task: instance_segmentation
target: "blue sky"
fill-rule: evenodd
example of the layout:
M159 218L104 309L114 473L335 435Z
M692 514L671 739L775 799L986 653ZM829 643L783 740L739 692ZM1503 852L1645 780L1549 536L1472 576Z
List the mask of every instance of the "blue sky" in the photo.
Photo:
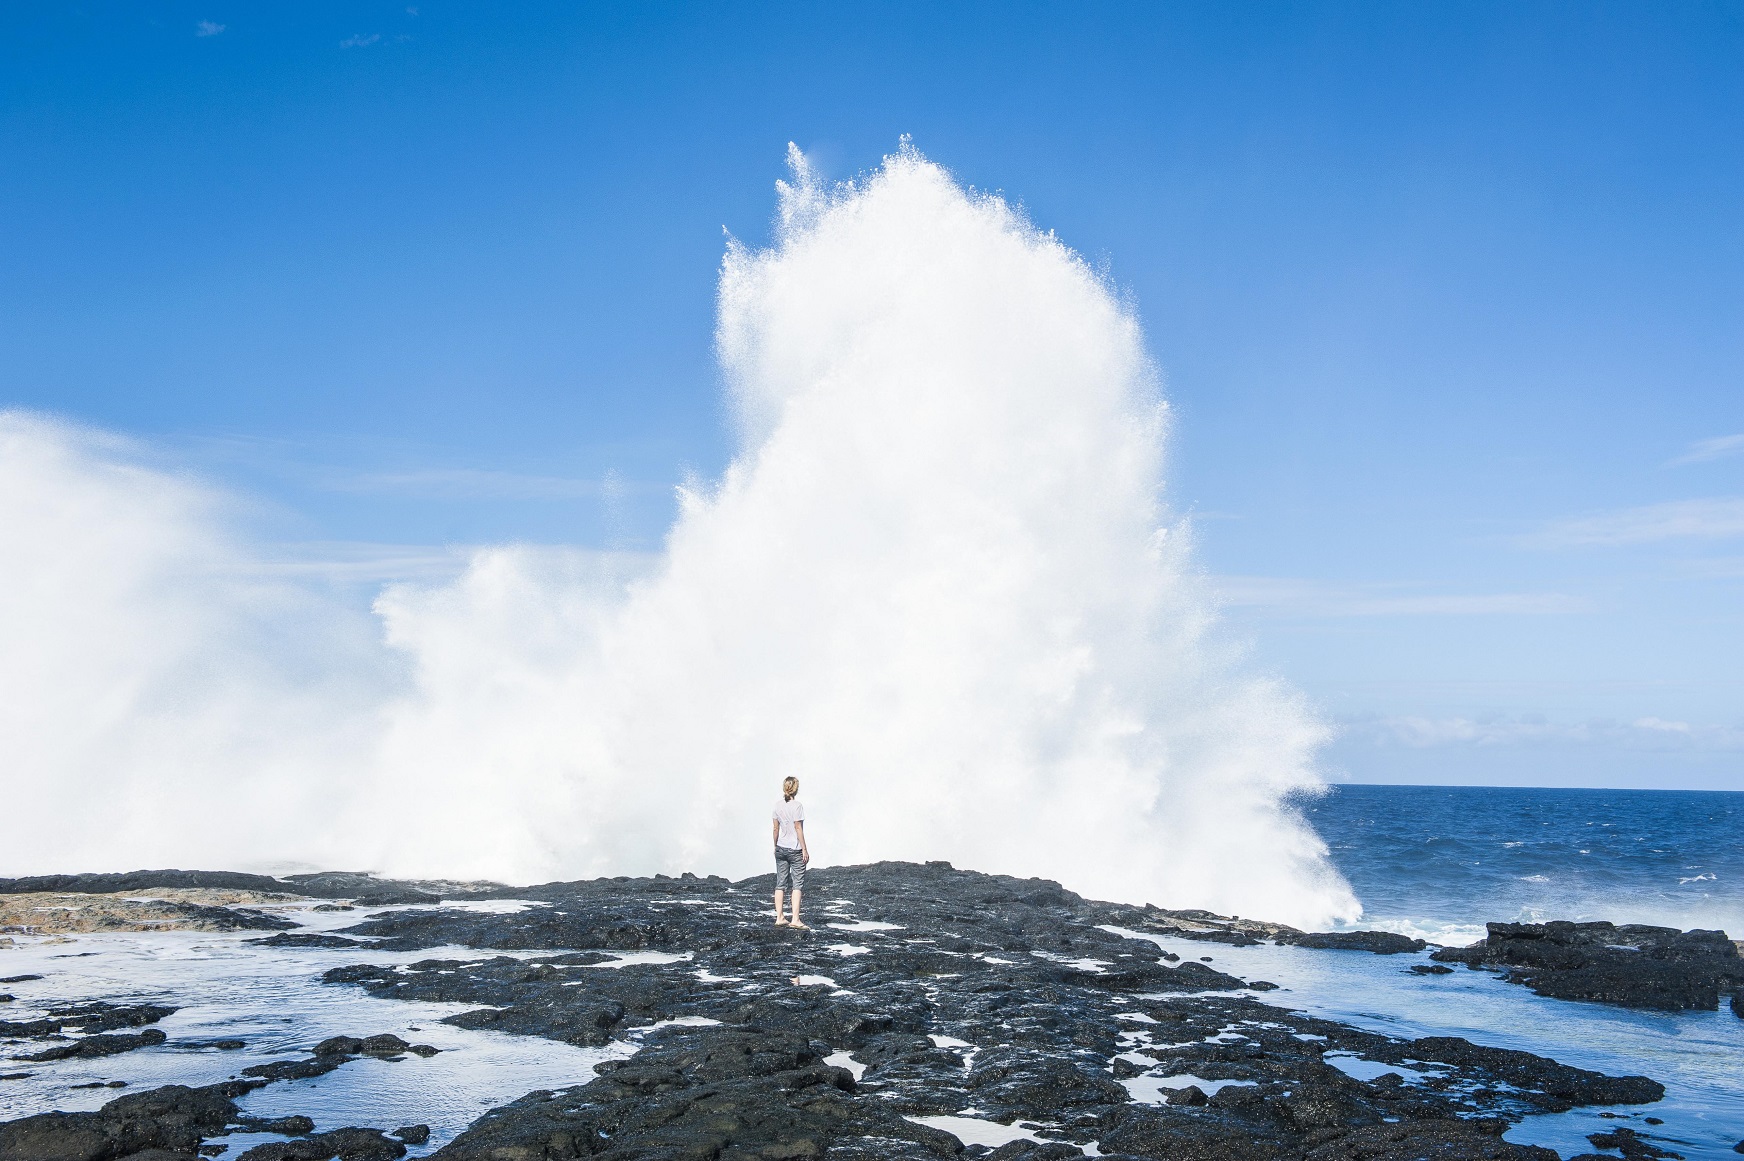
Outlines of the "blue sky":
M1734 4L568 5L213 3L11 6L0 20L0 406L39 409L140 438L159 456L252 496L259 534L366 581L428 566L450 546L509 540L655 548L685 473L716 474L732 450L710 343L723 228L752 243L766 239L786 142L797 142L827 177L870 169L904 135L967 182L1017 200L1130 293L1177 409L1171 487L1258 663L1298 684L1345 729L1331 764L1357 780L1744 787L1744 7Z

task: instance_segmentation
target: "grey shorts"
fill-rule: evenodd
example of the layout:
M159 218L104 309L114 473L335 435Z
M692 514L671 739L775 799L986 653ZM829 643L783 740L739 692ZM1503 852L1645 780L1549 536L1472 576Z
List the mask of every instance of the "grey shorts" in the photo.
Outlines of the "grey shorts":
M790 889L796 892L802 891L806 870L806 865L801 850L776 846L774 850L776 867L775 890L785 891Z

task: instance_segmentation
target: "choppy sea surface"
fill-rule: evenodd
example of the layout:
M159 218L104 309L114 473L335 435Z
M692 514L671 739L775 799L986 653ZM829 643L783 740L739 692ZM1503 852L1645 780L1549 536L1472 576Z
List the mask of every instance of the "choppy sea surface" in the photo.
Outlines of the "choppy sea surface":
M0 977L39 973L43 979L9 984L11 1017L55 1003L91 999L174 1004L182 1009L161 1023L169 1043L106 1059L3 1066L18 1079L0 1079L0 1119L53 1109L96 1109L118 1091L77 1086L120 1080L133 1092L162 1083L213 1083L245 1066L291 1055L328 1035L390 1032L443 1049L431 1059L358 1060L320 1078L274 1084L239 1102L256 1115L308 1114L319 1126L430 1124L425 1154L451 1139L483 1111L534 1090L585 1082L601 1059L635 1050L633 1040L598 1050L440 1023L460 1006L377 999L356 988L321 984L322 970L335 964L499 955L454 947L407 954L357 948L331 952L272 948L249 942L258 934L162 931L25 941L0 951ZM1362 926L1408 931L1444 943L1469 943L1491 919L1599 918L1744 932L1744 794L1347 786L1303 807L1366 905ZM1423 955L1384 956L1264 945L1245 949L1153 937L1152 942L1196 960L1210 953L1216 968L1281 985L1257 998L1397 1036L1456 1035L1615 1074L1647 1074L1667 1085L1667 1097L1653 1105L1529 1118L1507 1133L1510 1140L1548 1145L1565 1155L1594 1151L1585 1135L1658 1117L1657 1142L1693 1161L1724 1161L1744 1134L1744 1022L1724 1007L1714 1012L1659 1013L1545 999L1479 971L1424 977L1408 971ZM313 930L341 927L382 909L317 914L304 906L286 912ZM684 954L636 953L597 967L656 961L672 971L697 971ZM1336 1063L1357 1075L1388 1068L1352 1058ZM216 1038L243 1038L247 1048L230 1052L203 1045ZM268 1136L230 1137L231 1157ZM459 906L511 910L528 905L502 901Z
M1466 943L1482 937L1484 921L1604 920L1723 930L1744 939L1744 792L1344 785L1302 807L1365 906L1361 927L1396 930L1443 942Z

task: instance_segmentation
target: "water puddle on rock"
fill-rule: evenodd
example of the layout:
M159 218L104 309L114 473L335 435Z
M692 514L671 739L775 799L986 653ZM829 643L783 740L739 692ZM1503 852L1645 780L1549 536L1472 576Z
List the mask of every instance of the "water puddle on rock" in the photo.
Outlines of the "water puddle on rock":
M205 1085L237 1076L245 1067L304 1055L328 1036L388 1033L441 1050L427 1059L410 1054L397 1061L360 1057L321 1077L273 1083L237 1101L247 1113L265 1117L305 1114L321 1129L429 1124L430 1140L414 1154L439 1148L487 1110L537 1090L563 1087L593 1080L595 1063L634 1051L633 1043L588 1049L545 1039L450 1027L439 1020L476 1005L380 1000L355 987L322 984L324 970L351 963L397 964L418 958L486 959L505 953L450 947L407 953L366 949L283 949L248 943L265 932L214 933L165 931L78 936L70 941L28 940L0 951L0 976L41 974L42 979L6 985L14 999L0 1016L17 1022L55 1005L90 999L175 1006L179 1010L154 1025L169 1037L164 1044L103 1058L34 1064L5 1059L1 1073L30 1073L22 1079L0 1080L0 1120L52 1110L91 1111L118 1096L166 1084ZM343 913L293 912L308 932L347 926L384 908ZM237 1134L225 1139L232 1153L275 1136ZM38 1049L42 1041L0 1044L8 1058ZM217 1040L242 1040L244 1048L228 1050L204 1045ZM457 906L505 911L511 905L495 902ZM79 1088L117 1080L126 1087Z
M1586 1137L1625 1125L1660 1136L1691 1161L1738 1161L1733 1148L1744 1132L1744 1021L1724 1006L1712 1012L1657 1012L1543 998L1484 972L1461 969L1445 975L1417 975L1409 966L1428 962L1427 952L1386 955L1263 944L1249 947L1218 946L1214 955L1217 968L1245 978L1273 981L1280 989L1255 995L1264 1002L1396 1037L1459 1036L1480 1044L1527 1051L1574 1066L1615 1075L1644 1074L1666 1085L1666 1098L1651 1105L1575 1109L1570 1112L1527 1117L1504 1135L1512 1142L1548 1146L1565 1156L1595 1151ZM1192 959L1203 956L1206 943L1106 927L1102 928ZM1356 1076L1372 1069L1403 1074L1407 1070L1346 1056L1327 1061ZM1644 1124L1647 1115L1664 1120L1663 1127Z

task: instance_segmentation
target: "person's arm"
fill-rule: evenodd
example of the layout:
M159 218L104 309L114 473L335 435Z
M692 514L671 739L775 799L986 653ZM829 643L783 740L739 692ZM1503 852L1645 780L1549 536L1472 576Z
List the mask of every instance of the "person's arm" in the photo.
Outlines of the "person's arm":
M780 825L779 819L772 819L772 845L778 845Z
M803 820L798 820L793 824L799 841L802 858L803 863L809 864L809 852L807 846L805 837Z

